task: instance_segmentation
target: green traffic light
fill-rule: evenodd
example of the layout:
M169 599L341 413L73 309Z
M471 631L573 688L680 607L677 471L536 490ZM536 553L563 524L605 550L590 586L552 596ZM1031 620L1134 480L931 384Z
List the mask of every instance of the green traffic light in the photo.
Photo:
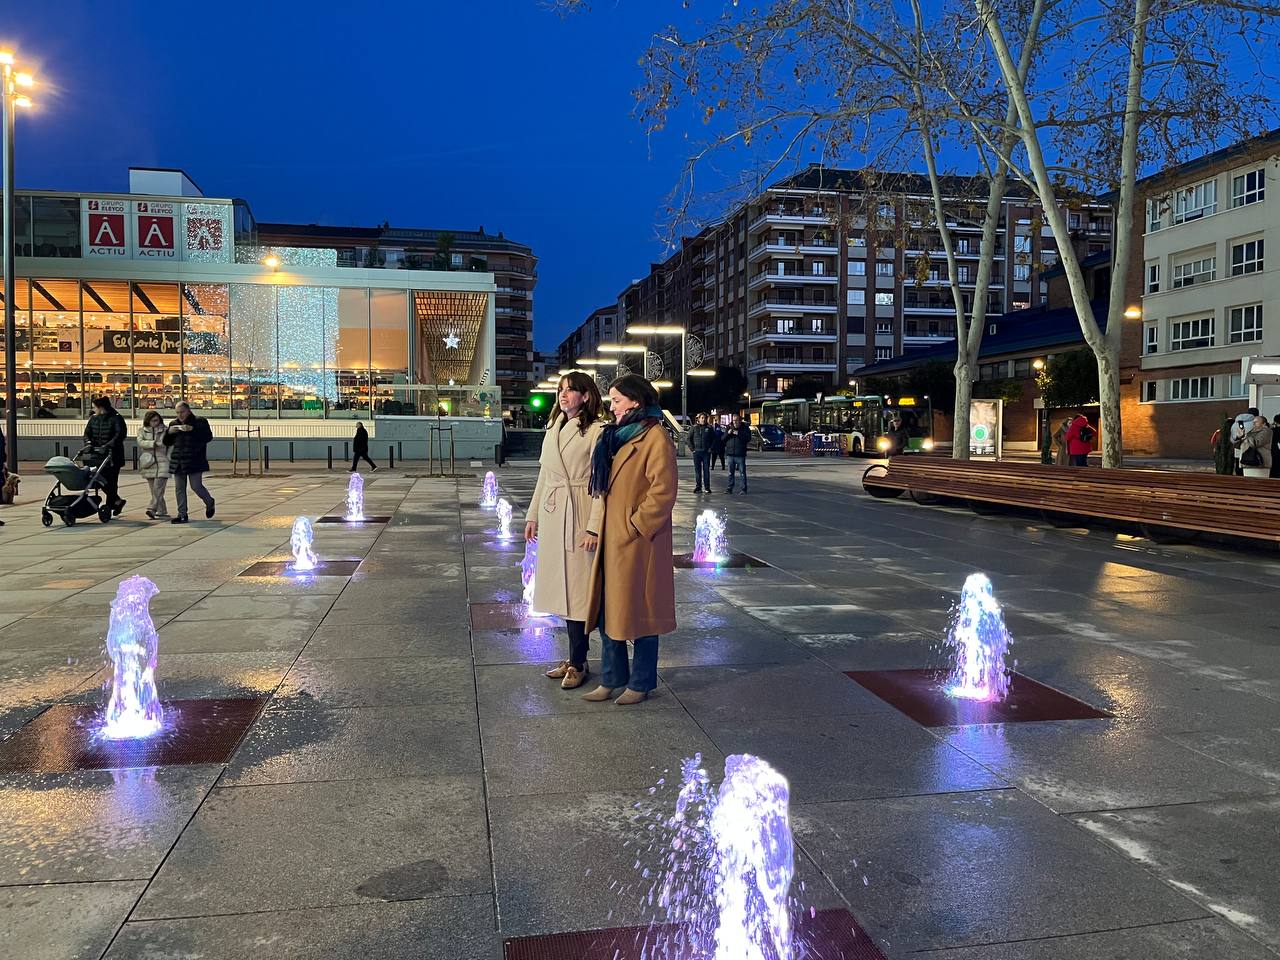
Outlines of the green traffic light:
M541 409L545 399L540 395L535 395L530 398L530 406L535 409Z

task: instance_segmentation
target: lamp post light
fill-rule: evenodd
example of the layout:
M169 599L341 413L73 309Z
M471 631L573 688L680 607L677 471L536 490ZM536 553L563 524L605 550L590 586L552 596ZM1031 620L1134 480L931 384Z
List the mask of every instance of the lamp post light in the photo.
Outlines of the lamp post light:
M685 432L688 428L688 344L689 336L686 327L677 325L633 325L627 327L626 332L631 335L646 336L676 336L680 337L681 355L681 430L679 438L680 453L684 454L685 442Z
M3 278L6 396L5 420L7 440L7 470L16 472L18 463L16 357L16 324L14 307L15 279L14 148L15 114L18 107L31 107L30 98L18 91L34 86L32 74L15 69L15 57L11 51L0 50L0 122L3 130L3 142L0 146L2 156L3 238Z

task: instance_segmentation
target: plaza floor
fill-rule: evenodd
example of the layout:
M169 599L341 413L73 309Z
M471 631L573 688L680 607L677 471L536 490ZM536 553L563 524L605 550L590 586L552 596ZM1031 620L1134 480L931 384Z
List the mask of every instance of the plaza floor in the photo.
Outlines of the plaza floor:
M261 479L212 478L218 517L181 527L140 521L141 482L126 481L130 510L121 521L42 529L32 478L0 531L0 747L56 704L102 703L108 605L121 578L143 573L161 589L150 606L160 637L159 687L163 699L264 698L263 709L228 763L0 775L0 954L34 960L77 958L497 960L504 938L645 922L635 883L634 804L697 751L716 775L727 753L755 752L790 778L799 894L806 906L847 908L889 958L1077 960L1280 956L1280 617L1273 612L1280 557L1197 546L1161 546L1112 532L1067 529L865 497L856 463L752 462L751 494L726 497L719 471L710 498L679 493L676 550L688 550L695 513L707 505L727 511L732 545L770 567L676 572L679 630L662 640L659 690L640 707L588 704L540 675L563 652L563 634L521 612L518 545L496 539L494 514L476 507L480 479L436 480L384 470L368 477L366 511L392 516L385 526L316 525L318 554L361 561L353 575L296 580L237 576L256 561L285 559L293 518L338 513L347 474L301 472ZM938 666L948 610L967 574L989 573L1013 634L1018 671L1113 716L1103 719L925 728L846 676L846 672ZM536 477L530 465L499 470L502 491L522 512Z

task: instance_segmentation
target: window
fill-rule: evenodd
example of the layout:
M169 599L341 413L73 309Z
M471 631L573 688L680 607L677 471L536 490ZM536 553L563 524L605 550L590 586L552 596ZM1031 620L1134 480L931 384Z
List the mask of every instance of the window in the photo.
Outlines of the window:
M1173 281L1172 285L1175 289L1199 283L1209 282L1216 279L1216 257L1210 257L1179 264L1175 264L1173 270Z
M880 292L875 294L875 306L894 306L894 294L892 293Z
M846 325L848 333L861 334L865 334L865 318L861 317L849 317Z
M1174 203L1173 223L1177 224L1204 216L1213 215L1216 211L1216 180L1209 180L1175 192Z
M892 347L875 347L875 360L886 360L891 359L893 354Z
M1213 346L1213 316L1188 320L1171 322L1170 350L1175 351Z
M866 291L862 289L849 289L847 292L847 305L864 305L866 301Z
M1228 342L1232 344L1250 342L1258 342L1263 340L1262 327L1263 308L1261 304L1252 304L1244 306L1231 308L1228 313L1229 321L1229 337Z
M866 241L865 237L861 231L855 233L849 238L848 242L850 246L859 247L866 247Z
M1030 265L1026 264L1015 264L1013 268L1013 277L1015 281L1029 281L1030 275Z
M877 212L878 217L884 219L890 219L894 218L895 213L893 204L889 203L882 203L878 205Z
M866 262L862 260L851 260L848 264L848 276L866 276Z
M1078 230L1081 225L1081 216L1077 213L1070 213L1068 217L1068 225L1070 230Z
M1032 249L1031 238L1028 236L1014 235L1014 250L1015 254L1030 254Z
M1213 397L1213 378L1208 376L1200 377L1181 378L1170 381L1171 390L1170 399L1175 400L1188 400L1207 399Z
M1241 276L1261 271L1263 267L1263 247L1264 243L1262 238L1231 245L1231 276Z
M1162 228L1164 202L1159 199L1149 199L1146 202L1148 232L1157 232Z
M1145 290L1147 294L1159 293L1160 283L1160 264L1156 262L1146 264L1146 269Z
M1020 379L1025 379L1031 376L1031 359L1018 359L1014 361L1014 368L1013 377Z
M880 261L876 261L876 276L881 277L892 277L894 274L894 265L892 262Z
M1232 201L1231 206L1234 208L1263 201L1265 188L1265 167L1234 177L1232 183Z
M1151 323L1146 325L1145 329L1144 348L1144 354L1149 355L1157 353L1159 349L1159 323Z
M1227 397L1243 397L1247 396L1247 389L1242 379L1241 373L1230 374Z
M885 321L878 321L876 324L876 333L893 333L893 325L892 321L887 322Z
M821 261L814 261L811 265L812 276L821 276L825 275L825 263Z
M1147 381L1142 384L1142 402L1154 402L1156 398L1157 381Z
M969 238L959 238L955 240L955 252L958 254L966 254L970 253L971 244Z
M957 279L959 283L967 283L972 282L971 277L971 267L968 265L959 265L957 268Z

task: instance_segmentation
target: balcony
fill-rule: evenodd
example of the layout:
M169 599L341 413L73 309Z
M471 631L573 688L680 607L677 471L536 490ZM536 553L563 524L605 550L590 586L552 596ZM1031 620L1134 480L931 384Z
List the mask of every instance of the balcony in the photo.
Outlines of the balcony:
M796 356L763 355L749 361L747 369L748 374L761 372L790 373L805 373L836 372L838 367L837 358L824 356L818 358L811 355L805 356L802 351L796 351Z
M514 307L500 305L495 307L495 313L499 316L503 316L527 318L528 314L527 310L521 309Z
M491 264L488 265L488 271L496 274L500 273L513 275L530 279L536 277L536 273L529 267L510 264Z
M772 324L760 324L748 337L748 344L773 343L783 344L794 343L835 343L838 337L837 322L813 321L806 323L782 320Z
M796 298L794 299L773 299L761 300L750 307L747 314L748 318L760 316L771 313L780 313L790 315L812 313L837 314L837 304L833 301L824 300L818 301Z
M496 288L498 294L506 296L528 298L533 292L527 289L498 285Z
M809 283L837 285L839 277L833 274L812 274L793 270L781 271L762 270L751 277L747 288L752 289L771 283L782 286L792 286Z
M753 231L764 225L826 225L831 223L830 215L823 208L773 207L764 210L749 223L748 232Z
M816 239L802 240L797 244L782 243L776 237L758 244L749 251L748 258L749 262L754 262L769 256L786 256L797 257L807 254L811 255L834 256L838 255L838 248L834 242Z
M704 288L714 288L716 283L717 276L715 270L713 269L706 273L702 280L701 285Z

